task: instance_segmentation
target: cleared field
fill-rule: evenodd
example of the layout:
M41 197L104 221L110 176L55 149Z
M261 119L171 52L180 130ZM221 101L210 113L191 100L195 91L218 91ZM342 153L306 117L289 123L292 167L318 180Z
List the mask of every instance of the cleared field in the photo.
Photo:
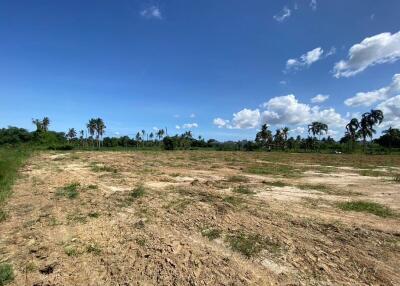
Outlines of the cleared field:
M75 152L71 153L41 152L30 158L13 188L13 194L5 207L7 217L0 225L0 261L12 266L15 277L11 285L275 285L400 285L400 156L337 155L182 151L178 152Z

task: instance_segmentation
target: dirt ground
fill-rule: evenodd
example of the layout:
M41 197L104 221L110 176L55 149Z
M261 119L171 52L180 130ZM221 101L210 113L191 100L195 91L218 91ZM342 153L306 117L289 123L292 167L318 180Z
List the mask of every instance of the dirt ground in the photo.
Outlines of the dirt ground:
M400 184L393 179L400 171L400 157L387 156L314 155L195 151L176 152L41 152L34 155L23 168L6 207L8 218L0 224L0 261L13 264L15 279L10 285L195 285L400 285ZM338 207L339 203L357 200L376 202L392 210L392 216L383 217L364 212L345 211Z

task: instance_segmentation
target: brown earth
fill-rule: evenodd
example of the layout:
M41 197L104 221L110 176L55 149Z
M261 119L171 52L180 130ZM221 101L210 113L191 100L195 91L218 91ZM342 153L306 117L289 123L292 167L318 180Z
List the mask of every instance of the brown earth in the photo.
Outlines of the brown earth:
M268 285L400 285L400 185L392 180L393 174L399 173L400 159L394 156L377 156L371 159L366 156L325 155L182 151L178 152L77 152L69 153L41 152L32 157L22 170L6 208L9 217L0 226L0 262L9 262L14 266L15 280L10 285ZM388 207L396 214L386 218L367 213L340 210L337 203L352 200L374 201ZM77 198L60 197L60 189L74 183L79 183ZM254 239L238 246L231 243L234 235ZM234 192L239 185L250 193ZM214 237L206 237L213 229L218 234ZM143 196L134 190L142 185ZM255 252L240 252L245 247Z

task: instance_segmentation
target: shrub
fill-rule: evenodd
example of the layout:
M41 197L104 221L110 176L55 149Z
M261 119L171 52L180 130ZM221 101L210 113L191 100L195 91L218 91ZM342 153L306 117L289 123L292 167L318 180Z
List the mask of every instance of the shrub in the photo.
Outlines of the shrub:
M341 209L346 211L350 211L363 212L371 213L378 216L383 217L387 217L394 216L394 212L390 209L380 204L372 202L362 201L350 201L352 202L347 202L339 203L338 206Z
M12 265L7 263L3 263L1 264L0 265L0 286L1 286L5 285L14 280L14 275Z

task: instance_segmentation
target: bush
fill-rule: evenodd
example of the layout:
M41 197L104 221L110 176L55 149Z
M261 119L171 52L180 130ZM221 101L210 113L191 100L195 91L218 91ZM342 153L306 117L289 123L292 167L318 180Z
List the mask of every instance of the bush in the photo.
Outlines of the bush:
M1 286L5 285L14 280L14 275L12 265L11 265L7 263L4 263L0 264L0 286Z
M163 142L163 146L165 150L173 150L175 149L174 142L171 137L164 137Z

